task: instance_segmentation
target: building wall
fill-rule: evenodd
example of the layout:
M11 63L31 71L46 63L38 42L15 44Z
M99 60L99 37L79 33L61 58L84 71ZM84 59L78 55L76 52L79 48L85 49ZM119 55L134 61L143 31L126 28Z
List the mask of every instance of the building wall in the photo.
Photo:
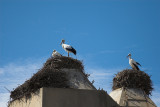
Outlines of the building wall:
M114 102L110 96L106 94L107 93L103 91L91 90L84 90L70 89L66 89L50 88L43 88L43 107L115 107L113 106L118 107L118 105Z
M146 95L141 89L127 88L123 89L125 88L120 88L118 89L117 89L111 92L110 95L120 106L127 107L125 106L130 107L157 107L154 103L149 97L149 96Z
M9 107L119 107L117 104L106 92L102 91L92 90L75 89L71 89L53 88L41 88L39 93L35 95L36 94L32 95L32 96L29 100L25 101L19 101L17 100L12 102ZM25 99L23 98L22 98L23 100Z

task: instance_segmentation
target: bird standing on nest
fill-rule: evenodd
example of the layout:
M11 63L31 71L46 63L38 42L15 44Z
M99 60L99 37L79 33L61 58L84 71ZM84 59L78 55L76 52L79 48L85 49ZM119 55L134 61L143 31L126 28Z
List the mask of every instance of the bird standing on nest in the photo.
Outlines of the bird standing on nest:
M61 43L63 49L68 52L68 56L69 58L69 53L74 53L72 54L76 55L76 50L71 46L67 44L65 44L65 40L62 40Z
M59 57L63 56L55 50L53 50L52 55L52 57L57 57L58 56Z
M135 61L131 58L131 54L129 53L127 57L129 57L129 63L131 67L135 70L139 70L139 69L138 65L142 66L137 62Z

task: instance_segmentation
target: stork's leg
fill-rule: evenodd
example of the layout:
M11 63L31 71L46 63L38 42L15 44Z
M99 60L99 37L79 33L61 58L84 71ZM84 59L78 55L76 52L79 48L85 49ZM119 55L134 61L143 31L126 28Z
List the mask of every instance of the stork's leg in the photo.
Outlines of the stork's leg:
M69 51L68 53L68 58L69 56Z

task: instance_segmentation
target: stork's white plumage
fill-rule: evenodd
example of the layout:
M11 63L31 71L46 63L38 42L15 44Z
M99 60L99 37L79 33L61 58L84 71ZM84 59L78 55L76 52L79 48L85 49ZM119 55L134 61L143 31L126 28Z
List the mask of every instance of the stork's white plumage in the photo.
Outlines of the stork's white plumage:
M135 61L131 58L131 54L129 53L127 57L129 57L129 63L131 67L135 70L139 70L139 69L138 65L142 66L137 62Z
M59 57L63 56L55 50L53 50L52 55L52 57L57 57L58 56Z
M65 41L66 40L62 40L61 43L63 49L68 53L68 57L69 57L69 53L74 53L72 54L76 55L76 51L73 47L69 45L64 43Z

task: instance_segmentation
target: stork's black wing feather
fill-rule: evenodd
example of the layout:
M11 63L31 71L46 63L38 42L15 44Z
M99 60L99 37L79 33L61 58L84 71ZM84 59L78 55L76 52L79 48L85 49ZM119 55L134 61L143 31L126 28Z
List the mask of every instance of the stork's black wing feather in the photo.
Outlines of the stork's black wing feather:
M141 66L140 63L136 62L136 64Z
M139 70L139 67L135 64L133 62L134 67L135 65L136 70Z
M76 50L72 47L71 48L67 48L65 49L75 54L76 56Z

